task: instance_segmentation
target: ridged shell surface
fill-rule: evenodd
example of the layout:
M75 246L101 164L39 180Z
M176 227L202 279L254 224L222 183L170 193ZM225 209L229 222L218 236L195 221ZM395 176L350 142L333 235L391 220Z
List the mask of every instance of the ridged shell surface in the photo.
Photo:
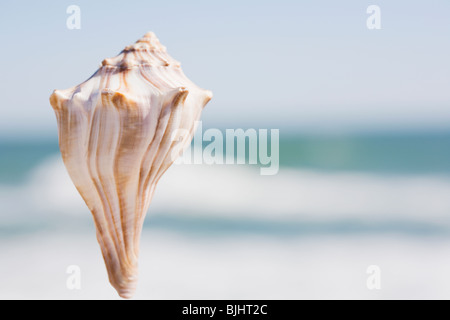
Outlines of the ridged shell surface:
M92 213L97 231L97 237L107 269L110 282L121 297L130 298L134 293L137 285L139 241L143 223L157 183L163 174L190 143L195 130L195 123L200 119L201 111L211 98L212 93L197 86L184 75L179 63L169 56L153 32L149 32L134 44L127 47L116 57L104 60L101 66L88 80L77 86L64 90L55 90L49 99L57 117L60 152L70 177Z

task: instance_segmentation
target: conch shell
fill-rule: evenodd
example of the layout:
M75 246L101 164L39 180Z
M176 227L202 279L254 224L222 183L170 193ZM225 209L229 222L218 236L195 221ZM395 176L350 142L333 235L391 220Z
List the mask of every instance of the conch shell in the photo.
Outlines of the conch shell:
M153 32L148 32L134 44L126 47L118 56L103 61L101 66L88 80L77 86L64 90L55 90L49 100L55 112L58 124L59 145L64 163L73 182L92 213L97 231L97 237L107 269L110 282L122 298L131 298L135 291L137 283L139 243L143 222L157 183L163 174L190 143L202 110L212 97L212 93L197 86L185 76L178 62L168 55Z

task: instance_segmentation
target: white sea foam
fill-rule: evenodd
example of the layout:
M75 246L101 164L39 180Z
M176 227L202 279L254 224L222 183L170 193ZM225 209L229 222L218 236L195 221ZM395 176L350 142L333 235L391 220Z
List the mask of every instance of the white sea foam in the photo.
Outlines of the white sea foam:
M254 219L267 221L321 221L345 219L356 219L362 221L402 221L407 220L440 224L450 224L449 216L450 208L450 179L444 177L425 175L394 176L344 172L335 173L288 169L282 168L276 176L260 176L257 167L225 165L175 165L168 170L159 183L149 214L167 213L199 217L235 219ZM53 157L44 162L32 172L26 183L20 186L0 186L1 221L33 217L71 215L88 216L85 204L73 185L59 157Z

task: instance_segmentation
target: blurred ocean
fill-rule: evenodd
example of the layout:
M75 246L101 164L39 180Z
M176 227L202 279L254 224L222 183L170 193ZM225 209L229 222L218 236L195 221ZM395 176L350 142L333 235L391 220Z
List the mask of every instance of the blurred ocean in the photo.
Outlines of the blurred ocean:
M140 254L140 280L136 298L216 299L389 298L448 298L450 294L450 278L446 276L450 263L450 133L391 133L326 136L286 135L280 132L280 170L276 176L260 176L258 165L173 165L159 183L145 223ZM118 297L109 285L98 245L90 213L67 175L60 156L56 139L4 140L0 140L0 298L114 299ZM66 267L77 264L82 270L82 290L69 290L66 286ZM366 285L368 265L379 265L381 272L381 290L369 290Z

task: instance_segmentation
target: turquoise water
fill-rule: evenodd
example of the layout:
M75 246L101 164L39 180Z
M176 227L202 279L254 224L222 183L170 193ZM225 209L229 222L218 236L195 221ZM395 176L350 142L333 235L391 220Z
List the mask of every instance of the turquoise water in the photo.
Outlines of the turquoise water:
M285 166L327 170L351 170L384 173L417 173L450 174L450 133L444 134L381 134L348 136L338 137L287 137L280 142L280 163Z
M13 141L0 141L0 184L18 184L24 181L24 180L33 168L37 166L44 160L53 154L57 154L59 152L57 139L44 139L21 140Z
M396 174L450 174L450 133L373 134L342 136L306 136L287 134L280 133L280 168L297 168L330 171L351 171ZM29 172L36 166L48 157L59 152L57 138L51 139L41 139L10 141L0 140L0 184L13 184L23 182Z

